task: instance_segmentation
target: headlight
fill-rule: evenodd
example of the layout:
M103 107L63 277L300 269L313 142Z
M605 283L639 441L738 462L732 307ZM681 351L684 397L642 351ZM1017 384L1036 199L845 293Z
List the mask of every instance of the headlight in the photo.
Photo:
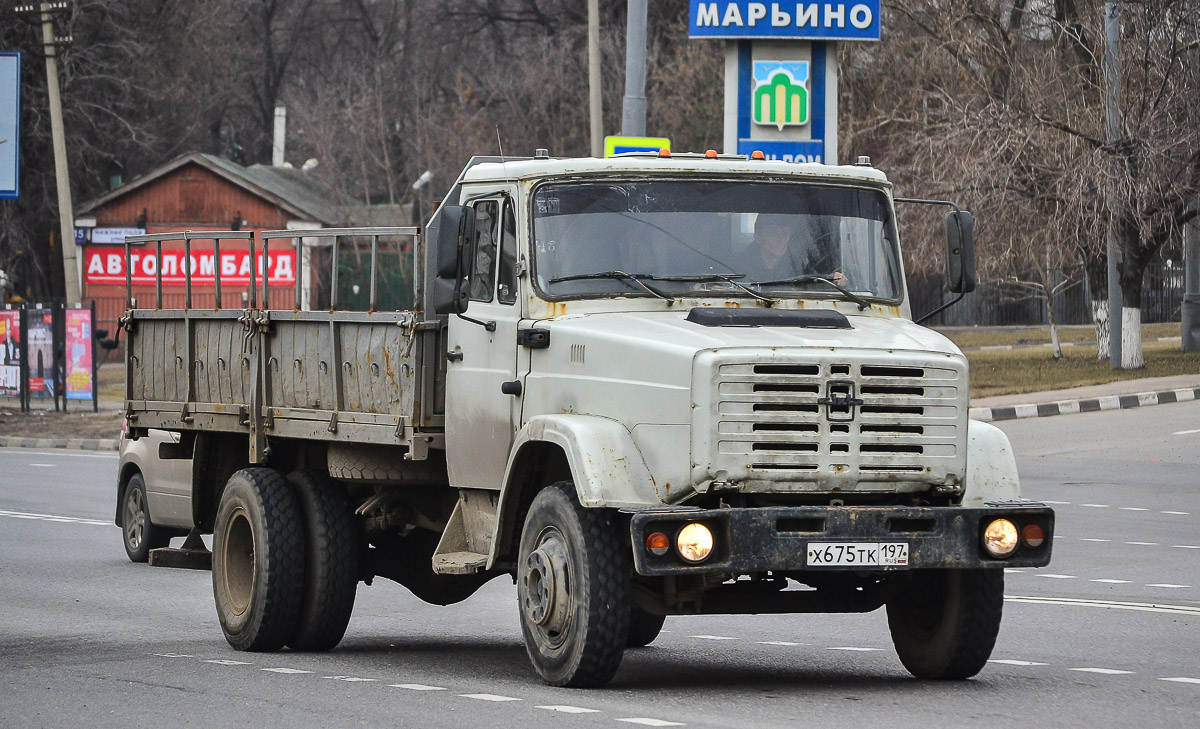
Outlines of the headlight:
M697 563L701 562L708 558L712 551L714 543L714 539L711 530L702 523L690 523L682 528L676 538L676 546L681 557L688 562Z
M1009 556L1016 550L1019 538L1017 529L1013 523L1007 519L996 519L987 526L983 534L983 544L988 553L994 558L1005 558Z

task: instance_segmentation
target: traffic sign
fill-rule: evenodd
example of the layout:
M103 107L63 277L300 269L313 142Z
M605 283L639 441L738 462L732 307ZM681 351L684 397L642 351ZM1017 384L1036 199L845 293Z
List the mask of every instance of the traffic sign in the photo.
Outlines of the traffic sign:
M658 152L663 149L670 149L671 145L669 138L609 136L605 138L605 151L604 156L607 158L619 154L631 152Z

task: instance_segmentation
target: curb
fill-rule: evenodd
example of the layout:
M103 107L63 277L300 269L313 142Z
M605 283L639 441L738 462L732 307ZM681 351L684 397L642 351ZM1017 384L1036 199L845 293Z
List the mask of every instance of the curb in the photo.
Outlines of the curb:
M1200 400L1200 388L1187 388L1173 390L1109 396L1094 398L988 408L971 408L968 415L972 419L983 421L994 421L1059 415L1122 409L1195 400Z
M48 449L64 449L102 451L117 451L119 447L119 440L115 439L50 438L28 438L8 436L0 436L0 447L15 448Z

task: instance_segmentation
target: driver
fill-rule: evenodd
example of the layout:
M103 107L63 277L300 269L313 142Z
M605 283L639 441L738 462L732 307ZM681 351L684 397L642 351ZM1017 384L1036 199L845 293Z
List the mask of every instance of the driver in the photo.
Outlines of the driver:
M845 286L849 281L839 269L839 252L835 243L827 236L821 242L803 241L796 243L792 240L791 215L760 213L755 222L754 246L748 262L749 278L754 281L776 280L805 275L815 275L827 278L839 286Z

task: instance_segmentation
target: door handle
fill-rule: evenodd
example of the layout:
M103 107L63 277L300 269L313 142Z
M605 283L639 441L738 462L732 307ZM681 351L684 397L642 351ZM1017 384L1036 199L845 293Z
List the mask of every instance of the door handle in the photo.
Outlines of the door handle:
M502 394L517 396L521 395L523 391L522 383L519 379L512 381L506 381L501 384L501 390Z

